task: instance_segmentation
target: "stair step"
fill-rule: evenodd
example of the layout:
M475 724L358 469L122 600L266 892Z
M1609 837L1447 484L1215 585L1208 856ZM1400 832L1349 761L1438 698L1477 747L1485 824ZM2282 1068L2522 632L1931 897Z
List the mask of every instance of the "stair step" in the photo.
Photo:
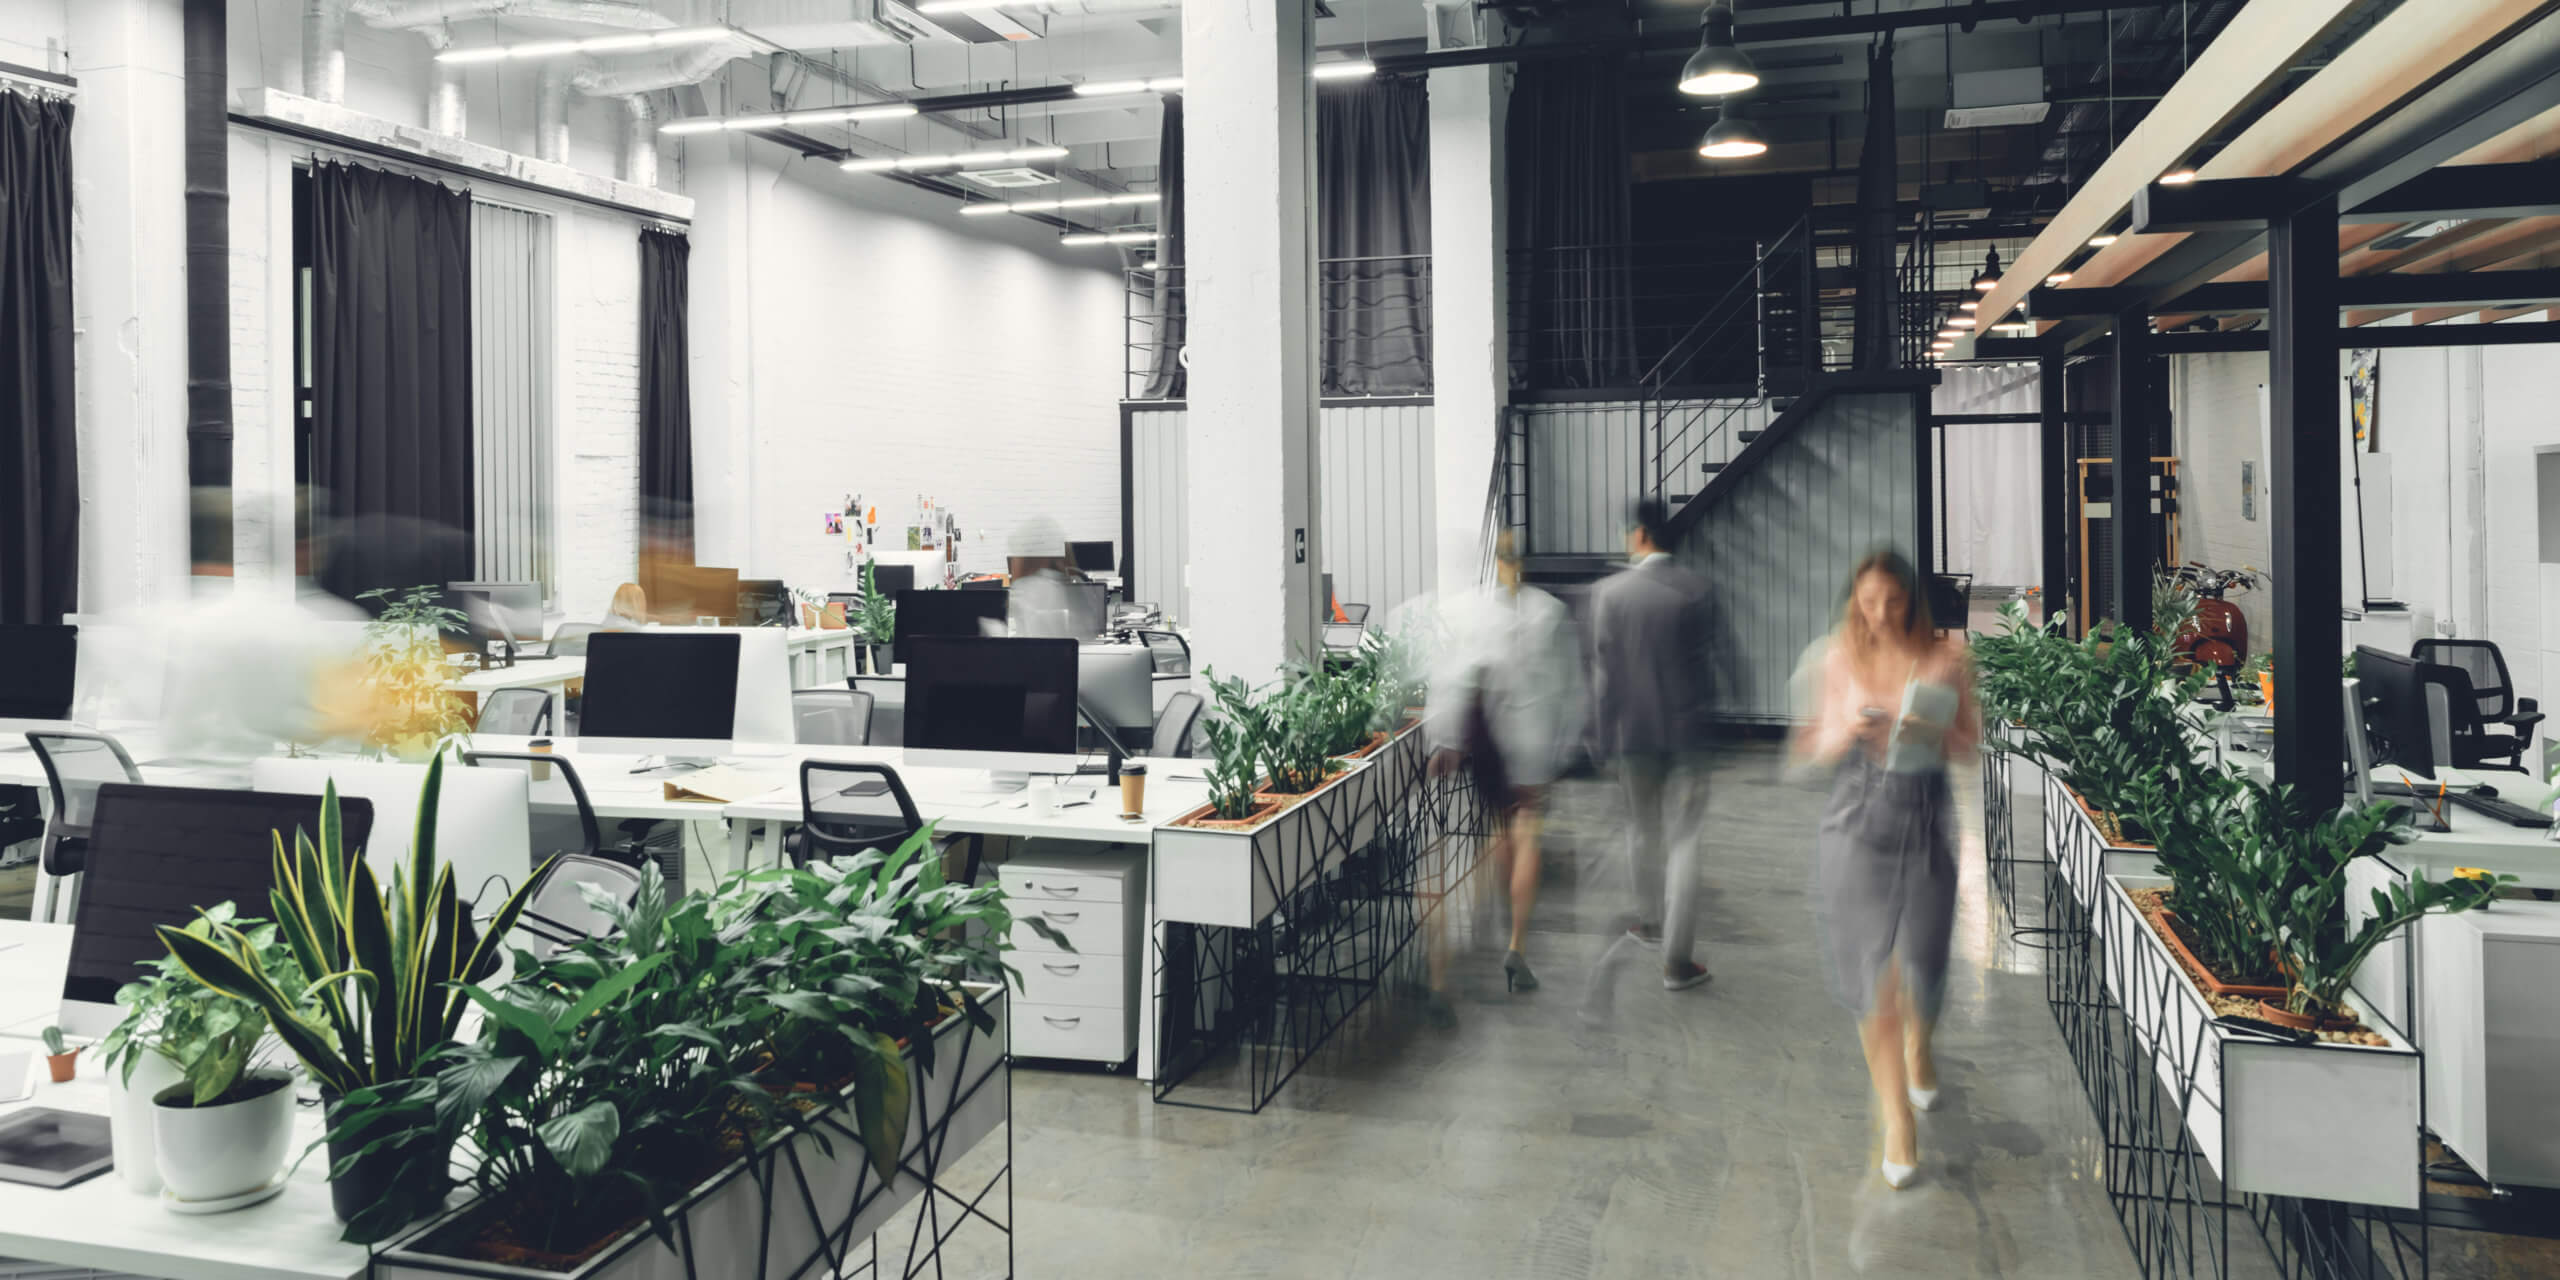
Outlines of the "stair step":
M1694 500L1695 494L1676 494L1669 497L1668 504L1675 510Z
M1725 469L1728 463L1720 461L1702 462L1701 471L1708 474L1715 474Z
M1738 433L1740 442L1746 445L1756 441L1765 435L1765 430L1744 430Z

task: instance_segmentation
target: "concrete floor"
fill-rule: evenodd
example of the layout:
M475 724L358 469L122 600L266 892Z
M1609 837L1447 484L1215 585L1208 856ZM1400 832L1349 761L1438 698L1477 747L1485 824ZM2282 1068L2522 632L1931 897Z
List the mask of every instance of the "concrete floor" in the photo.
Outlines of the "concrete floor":
M1659 989L1657 952L1600 977L1601 1001L1587 998L1618 907L1614 789L1595 782L1560 786L1529 955L1546 985L1537 993L1505 996L1498 912L1489 901L1453 904L1451 991L1458 1027L1431 1029L1409 997L1375 1001L1258 1117L1157 1106L1127 1077L1024 1069L1015 1074L1018 1275L1031 1278L1210 1274L1225 1277L2117 1277L2136 1270L2093 1172L2095 1131L2042 999L2041 980L1990 921L1974 805L1969 797L1957 950L1938 1050L1947 1096L1922 1122L1923 1180L1896 1194L1875 1175L1878 1141L1852 1020L1825 995L1804 888L1817 795L1776 780L1774 748L1737 750L1718 767L1711 805L1702 936L1714 983L1677 995Z

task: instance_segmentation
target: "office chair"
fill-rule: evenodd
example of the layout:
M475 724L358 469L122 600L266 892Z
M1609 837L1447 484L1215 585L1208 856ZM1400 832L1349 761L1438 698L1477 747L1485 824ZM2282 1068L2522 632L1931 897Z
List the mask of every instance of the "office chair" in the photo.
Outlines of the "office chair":
M483 696L474 731L497 734L541 736L551 733L553 724L553 698L547 690L515 688L497 690Z
M797 690L792 694L796 743L804 745L862 746L870 743L875 696L869 691L849 687L844 689L825 688Z
M1159 757L1187 757L1191 755L1190 740L1196 729L1204 704L1200 695L1186 690L1172 695L1157 716L1150 739L1149 754Z
M548 653L555 657L570 656L585 657L588 651L588 637L596 632L615 629L598 624L565 622L558 626L550 639Z
M1158 630L1141 630L1136 633L1138 638L1150 651L1155 675L1191 675L1191 650L1186 640L1177 632Z
M869 849L893 850L925 825L921 814L896 771L886 765L804 760L800 770L802 803L801 826L786 846L793 859L804 865L812 859L856 854ZM974 878L975 860L973 855L970 878Z
M138 768L116 740L104 734L61 730L29 732L25 735L46 776L50 807L38 865L48 879L44 901L37 906L36 921L53 921L61 904L63 879L84 871L98 789L110 782L144 783Z
M512 935L538 959L546 959L563 946L605 933L611 926L611 917L587 896L583 886L593 886L626 908L635 899L644 877L631 866L585 855L565 854L550 862L527 898Z
M1342 603L1338 605L1342 612L1345 623L1352 625L1364 625L1370 610L1370 605L1363 603Z
M2465 716L2460 706L2455 707L2456 755L2465 755L2465 734L2478 735L2472 748L2484 757L2508 759L2507 769L2531 771L2521 758L2532 742L2535 729L2545 718L2534 698L2517 698L2514 683L2497 643L2475 639L2426 639L2418 641L2411 654L2417 661L2458 668L2468 676L2476 714Z
M556 800L558 791L553 788L564 788L574 805L579 831L577 849L559 849L557 839L542 839L542 814L533 814L535 837L532 843L532 855L535 866L554 853L570 853L589 858L600 856L601 836L597 818L588 795L574 766L568 760L544 753L464 750L461 755L467 767L481 767L486 762L504 762L504 767L518 767L528 773L528 801L535 803ZM542 763L552 766L556 783L531 776ZM475 893L479 886L456 886L460 890Z
M2421 679L2446 689L2447 733L2453 759L2438 762L2460 768L2482 768L2531 773L2523 757L2533 740L2533 727L2544 718L2531 699L2522 700L2520 709L2498 716L2508 707L2512 688L2495 686L2485 694L2473 681L2474 665L2494 670L2503 679L2503 662L2498 660L2494 646L2480 641L2420 641L2412 656L2444 651L2457 660L2444 663L2419 655ZM2464 646L2449 650L2437 650L2439 646Z

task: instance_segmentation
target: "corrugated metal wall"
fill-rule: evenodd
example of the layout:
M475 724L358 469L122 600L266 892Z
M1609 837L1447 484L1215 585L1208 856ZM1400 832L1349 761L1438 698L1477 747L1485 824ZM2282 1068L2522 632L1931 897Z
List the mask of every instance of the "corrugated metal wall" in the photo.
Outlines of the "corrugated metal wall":
M1319 442L1322 472L1322 551L1342 601L1371 604L1373 619L1429 589L1435 569L1431 504L1432 406L1414 401L1327 406L1320 411ZM1132 549L1138 559L1132 598L1161 603L1179 619L1188 613L1181 572L1187 561L1188 494L1183 477L1187 409L1147 407L1130 412Z
M549 515L553 494L551 414L553 396L551 219L548 215L477 202L473 205L472 284L474 369L476 546L479 577L489 581L541 582L547 601L555 589L555 567Z
M1706 515L1680 550L1684 559L1716 583L1729 634L1731 687L1722 701L1725 714L1744 721L1777 722L1789 716L1789 679L1806 647L1835 623L1847 572L1861 554L1887 544L1913 556L1917 505L1916 443L1921 426L1914 396L1898 393L1838 394L1824 403Z
M1524 421L1529 455L1529 549L1535 554L1613 554L1623 551L1627 522L1640 486L1640 465L1651 466L1642 408L1632 401L1516 405L1511 411ZM1728 427L1689 463L1693 468L1709 460L1726 461L1741 447L1737 432L1762 427L1770 415L1765 401L1741 406ZM1666 406L1674 415L1703 411L1707 423L1721 420L1731 403L1686 401ZM1693 485L1676 492L1693 492L1705 482L1701 471Z

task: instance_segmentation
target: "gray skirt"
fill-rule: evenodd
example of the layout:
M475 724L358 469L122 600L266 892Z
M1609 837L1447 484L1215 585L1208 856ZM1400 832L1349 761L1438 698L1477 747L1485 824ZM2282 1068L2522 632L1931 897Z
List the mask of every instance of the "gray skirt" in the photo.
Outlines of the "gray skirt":
M1942 1002L1956 893L1953 817L1948 778L1943 768L1920 773L1890 773L1855 751L1838 771L1817 836L1813 897L1833 994L1861 1017L1871 1010L1887 965L1899 961L1915 1011L1925 1020L1935 1020Z

